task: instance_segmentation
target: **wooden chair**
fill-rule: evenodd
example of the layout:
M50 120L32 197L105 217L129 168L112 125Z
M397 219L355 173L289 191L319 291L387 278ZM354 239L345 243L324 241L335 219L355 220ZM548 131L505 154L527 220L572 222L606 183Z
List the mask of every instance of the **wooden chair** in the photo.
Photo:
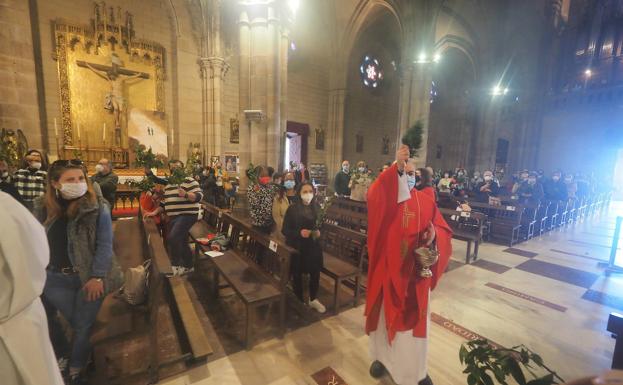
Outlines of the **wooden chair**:
M354 279L355 289L354 288L353 308L358 305L360 290L360 279L362 271L364 256L366 249L367 236L361 233L327 223L322 225L321 234L321 238L324 260L322 272L334 280L334 311L337 315L340 309L339 290L343 282L347 280Z

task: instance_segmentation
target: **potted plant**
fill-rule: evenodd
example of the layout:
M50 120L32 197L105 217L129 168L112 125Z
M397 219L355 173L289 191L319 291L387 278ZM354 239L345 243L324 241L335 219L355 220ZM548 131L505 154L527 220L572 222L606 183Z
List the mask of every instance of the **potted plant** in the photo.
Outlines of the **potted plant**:
M523 345L515 346L511 348L495 347L486 340L480 339L464 343L461 347L459 353L460 363L466 366L463 373L467 374L467 385L494 385L496 382L501 385L508 385L507 378L511 377L519 385L548 385L564 383L563 379L548 367L544 363L541 357ZM524 371L528 373L531 378L527 379Z

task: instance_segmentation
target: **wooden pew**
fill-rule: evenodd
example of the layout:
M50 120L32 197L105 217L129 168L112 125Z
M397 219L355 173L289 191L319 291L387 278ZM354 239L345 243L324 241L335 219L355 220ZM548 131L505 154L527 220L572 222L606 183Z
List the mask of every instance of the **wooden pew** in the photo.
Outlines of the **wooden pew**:
M538 211L537 209L535 220L534 236L541 236L545 231L549 230L547 223L550 218L549 216L553 213L550 212L551 202L544 200L539 203Z
M361 233L327 223L324 223L321 230L321 238L324 260L324 264L322 272L334 280L334 311L337 315L340 309L339 294L339 290L343 282L350 279L354 279L355 285L353 307L358 305L360 286L360 280L366 248L367 236Z
M290 275L290 262L295 250L263 233L254 228L241 219L223 211L219 211L220 225L223 233L228 235L232 247L220 256L214 257L199 255L200 259L207 261L213 269L213 293L218 296L219 282L219 276L223 278L245 305L246 313L246 320L244 344L247 349L251 348L253 344L252 326L254 312L261 306L268 305L269 309L275 304L279 306L279 328L281 337L285 332L286 290ZM208 247L197 242L196 249L201 254L210 249ZM210 204L203 202L203 206L206 211L214 211Z
M440 211L446 221L453 230L453 238L467 242L466 259L466 264L469 264L471 259L476 260L478 255L479 246L483 238L483 234L487 221L487 217L485 214L478 212L468 212L452 210L453 209L439 208ZM472 247L471 246L474 242L474 253L471 252Z
M326 215L326 222L338 226L362 233L367 233L367 212L355 211L352 210L339 205L333 204L328 208Z
M545 227L546 231L550 231L556 228L558 222L559 208L559 203L561 202L555 201L549 201L549 206L547 212L547 221L546 219Z
M532 202L524 205L524 212L521 218L521 223L520 234L524 240L529 240L533 238L535 234L535 230L537 222L537 216L539 212L543 206L538 202ZM542 225L543 221L539 220L539 232L543 229ZM543 219L544 213L540 219ZM542 231L538 234L541 235Z
M482 212L488 216L490 223L489 235L491 239L505 243L511 247L519 241L519 234L521 227L521 221L524 211L524 207L519 205L515 206L494 206L487 204L475 202L470 202L473 211L478 211Z
M142 221L140 214L138 218L130 219L132 226L125 226L127 221L119 221L118 226L123 222L124 226L123 231L132 232L131 237L139 237L141 244L132 251L146 259L151 259L148 282L148 297L145 304L133 306L111 294L105 300L99 313L92 331L91 339L94 349L94 358L96 370L95 381L99 384L122 384L133 379L140 379L150 383L155 383L161 378L170 376L187 370L190 365L203 362L213 352L200 320L201 308L193 306L183 278L177 277L169 277L172 273L170 262L158 230L152 219Z

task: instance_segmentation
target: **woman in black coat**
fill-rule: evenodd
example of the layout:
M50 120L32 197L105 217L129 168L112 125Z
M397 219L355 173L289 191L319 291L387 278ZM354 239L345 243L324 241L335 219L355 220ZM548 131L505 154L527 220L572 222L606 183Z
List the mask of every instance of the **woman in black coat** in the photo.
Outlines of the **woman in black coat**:
M314 198L314 189L312 184L307 182L300 185L298 193L300 199L295 201L287 210L285 214L282 232L286 239L286 243L298 251L297 255L291 262L291 269L293 277L293 285L294 291L298 298L303 302L303 289L302 274L309 274L310 278L309 286L310 306L322 314L327 310L317 298L321 270L323 266L323 254L319 239L320 233L316 225L316 219L319 208Z

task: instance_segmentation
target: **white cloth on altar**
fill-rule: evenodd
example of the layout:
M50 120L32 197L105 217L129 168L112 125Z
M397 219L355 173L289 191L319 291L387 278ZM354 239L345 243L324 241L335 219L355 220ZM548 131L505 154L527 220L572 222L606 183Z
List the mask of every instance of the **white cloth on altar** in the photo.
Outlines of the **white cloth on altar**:
M427 338L422 338L414 337L412 330L397 332L391 344L389 343L386 325L384 307L381 306L379 322L376 330L370 333L369 340L369 350L372 361L380 361L385 367L395 383L399 385L416 385L427 376L428 331L430 322L430 312L428 312L427 319Z
M43 226L34 218L30 212L8 194L0 192L0 222L3 226L0 236L0 371L3 384L34 385L46 384L51 385L64 385L50 341L45 311L40 300L46 277L45 269L49 262L49 251L47 237Z

